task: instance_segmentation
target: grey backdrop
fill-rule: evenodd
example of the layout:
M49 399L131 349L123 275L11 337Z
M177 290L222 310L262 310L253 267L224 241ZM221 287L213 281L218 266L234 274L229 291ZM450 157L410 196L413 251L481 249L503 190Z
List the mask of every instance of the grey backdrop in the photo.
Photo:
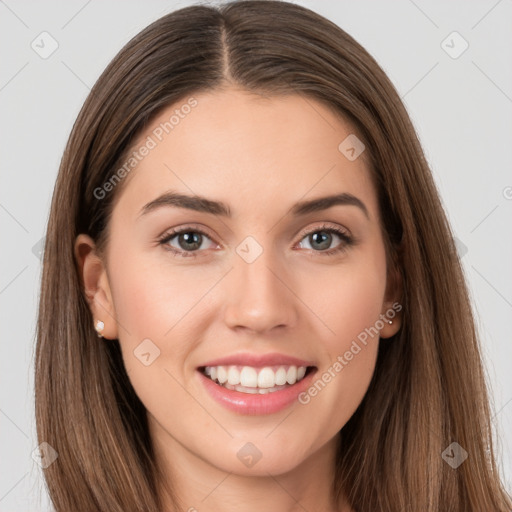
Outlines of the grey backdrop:
M387 1L300 1L296 2L328 17L357 39L378 61L395 84L408 109L419 134L455 232L477 315L494 401L493 423L499 435L498 452L508 488L512 489L512 274L512 149L512 0L450 1L403 0ZM40 276L39 243L44 234L50 201L60 158L73 122L92 84L122 45L153 20L170 11L189 5L191 1L30 1L0 0L0 57L1 157L0 220L2 231L0 289L0 373L2 381L0 388L0 511L50 510L37 464L31 456L37 445L33 414L33 363L34 333Z

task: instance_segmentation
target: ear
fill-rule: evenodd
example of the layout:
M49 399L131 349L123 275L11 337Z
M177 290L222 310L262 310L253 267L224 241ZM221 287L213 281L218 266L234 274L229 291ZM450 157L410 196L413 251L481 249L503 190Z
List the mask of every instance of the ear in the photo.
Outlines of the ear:
M393 336L398 332L402 325L403 314L402 310L403 282L402 277L397 264L394 262L388 272L388 277L387 281L385 299L383 304L383 308L381 312L381 319L385 326L380 331L380 338L389 338Z
M81 234L76 237L74 248L74 253L82 286L95 323L99 320L104 323L104 328L101 333L104 338L111 339L116 339L118 335L116 316L106 268L102 259L98 256L95 243L89 235Z

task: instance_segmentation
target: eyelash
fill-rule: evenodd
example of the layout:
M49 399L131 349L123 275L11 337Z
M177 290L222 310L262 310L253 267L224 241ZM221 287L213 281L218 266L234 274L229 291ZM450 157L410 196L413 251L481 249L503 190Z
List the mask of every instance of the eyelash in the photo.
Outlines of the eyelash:
M352 246L355 242L353 238L347 234L344 230L326 225L322 225L302 234L301 241L308 236L314 233L321 232L333 233L339 236L342 241L338 246L333 249L322 251L312 251L322 256L331 256L346 251L348 247ZM164 249L169 251L174 254L175 257L197 257L197 251L180 251L168 245L168 242L178 235L185 233L198 233L205 236L211 240L211 238L207 233L200 229L193 226L186 226L179 229L164 233L158 240L159 245L164 246Z

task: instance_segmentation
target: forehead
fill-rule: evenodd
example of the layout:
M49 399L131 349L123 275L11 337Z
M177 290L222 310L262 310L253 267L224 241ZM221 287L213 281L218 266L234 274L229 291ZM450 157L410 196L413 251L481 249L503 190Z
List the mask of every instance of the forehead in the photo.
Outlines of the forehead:
M315 196L346 192L363 197L369 209L376 216L376 201L365 152L355 159L346 149L355 144L358 152L364 146L357 146L359 140L352 125L322 103L301 94L293 94L278 96L263 96L237 89L229 89L191 95L160 112L132 146L130 154L136 163L129 172L118 202L127 215L168 190L199 195L227 203L235 216L262 213L262 209L280 211L287 205Z

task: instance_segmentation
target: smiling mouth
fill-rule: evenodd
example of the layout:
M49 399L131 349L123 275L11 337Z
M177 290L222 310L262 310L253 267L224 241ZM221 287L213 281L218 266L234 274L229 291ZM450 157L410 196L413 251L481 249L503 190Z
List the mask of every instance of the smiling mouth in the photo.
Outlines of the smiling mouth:
M276 392L293 386L302 380L307 376L318 369L314 366L302 366L286 365L258 367L242 366L231 365L229 366L207 366L199 367L198 370L205 376L220 386L230 390L237 391L249 394L264 394Z

